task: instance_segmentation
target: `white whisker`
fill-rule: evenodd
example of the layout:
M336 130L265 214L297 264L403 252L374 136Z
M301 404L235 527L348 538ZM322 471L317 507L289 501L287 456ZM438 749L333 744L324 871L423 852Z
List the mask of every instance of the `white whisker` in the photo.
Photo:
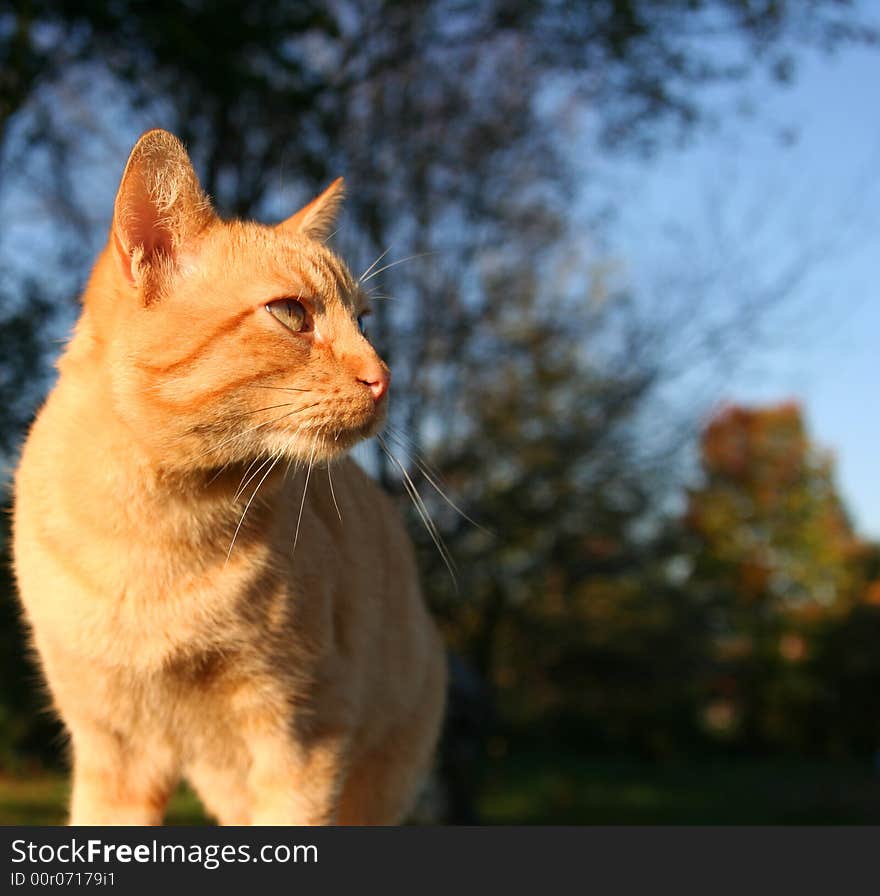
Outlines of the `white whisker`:
M294 539L293 550L295 552L298 540L304 508L309 480L316 448L316 440L314 440L306 472L302 498L299 511Z
M303 393L312 392L315 390L295 387L289 387L255 384L244 386L240 388L250 388L276 390L281 391Z
M270 410L284 408L293 406L293 402L285 402L278 404L264 407L243 412L227 418L225 422L233 422L254 414Z
M224 563L224 568L228 563L235 541L243 523L249 508L261 486L273 469L282 455L279 452L275 457L272 463L263 475L247 503L233 535Z
M389 246L386 250L379 255L374 261L357 279L357 283L362 283L364 279L370 272L388 253L393 246Z
M263 460L263 464L262 462L252 474L251 471L260 459L259 454L250 464L244 474L237 490L233 498L233 502L237 501L241 496L249 484L265 467L272 459L271 455Z
M424 252L408 256L397 261L385 265L364 278L363 283L365 283L374 277L389 269L414 259L428 256L434 254L433 252Z
M335 509L340 522L342 522L342 515L335 494L331 471L331 462L327 461L327 469L330 492Z
M389 425L386 430L391 437L395 440L398 446L407 453L416 465L423 477L448 506L458 513L466 521L486 534L493 535L490 531L472 518L455 503L448 495L437 480L441 478L439 473L420 457L419 453L412 444L411 440L406 439L404 435Z
M225 446L241 439L246 435L267 426L281 421L286 418L305 411L321 403L319 402L314 402L306 406L301 407L272 419L258 424L239 433L236 433L198 455L195 460L199 459L217 451Z
M381 435L377 435L377 439L383 450L392 462L400 471L403 477L402 482L431 538L449 572L456 590L458 585L452 558L418 491L404 465L390 450Z

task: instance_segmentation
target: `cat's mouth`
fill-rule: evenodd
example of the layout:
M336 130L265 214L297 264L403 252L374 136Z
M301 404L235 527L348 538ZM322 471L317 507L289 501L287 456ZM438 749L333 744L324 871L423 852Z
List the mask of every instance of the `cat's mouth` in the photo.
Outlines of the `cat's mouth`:
M384 426L387 414L387 402L384 398L366 413L355 416L347 413L344 418L332 422L326 421L300 430L295 436L291 446L293 454L306 460L331 460L346 452L359 443L377 434Z
M360 442L370 438L380 431L386 421L386 407L384 401L381 406L377 406L376 410L367 421L359 425L350 426L336 431L332 441L336 450L333 455L345 452Z

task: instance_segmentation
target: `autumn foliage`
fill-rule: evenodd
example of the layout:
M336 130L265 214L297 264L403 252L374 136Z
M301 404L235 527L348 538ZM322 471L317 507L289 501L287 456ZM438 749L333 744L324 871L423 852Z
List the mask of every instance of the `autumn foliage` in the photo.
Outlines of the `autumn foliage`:
M799 405L791 402L768 408L727 407L707 424L699 447L704 482L689 493L687 525L700 541L700 563L716 585L724 584L735 592L738 601L748 604L761 601L778 603L780 611L793 612L844 606L854 597L856 560L862 548L834 487L831 457L810 445Z
M877 611L877 549L857 536L835 489L832 458L811 444L799 405L791 402L767 408L726 407L707 424L700 439L702 482L689 492L685 523L694 567L688 584L692 597L710 612L712 670L706 681L705 725L718 736L754 748L764 746L871 750L878 747L877 702L870 687L853 682L853 660L864 637L851 637L857 629L876 632L880 621ZM880 664L867 653L856 661L864 680L880 673ZM855 648L851 657L842 648L849 637Z

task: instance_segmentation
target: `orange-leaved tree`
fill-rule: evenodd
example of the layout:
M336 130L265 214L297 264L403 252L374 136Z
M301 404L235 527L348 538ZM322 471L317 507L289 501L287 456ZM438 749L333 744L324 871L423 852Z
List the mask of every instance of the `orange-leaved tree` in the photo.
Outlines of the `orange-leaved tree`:
M809 717L823 686L815 674L816 632L846 614L865 593L864 543L857 537L834 485L832 458L811 443L799 404L792 402L766 407L729 406L720 412L706 425L699 444L703 483L689 491L686 521L694 546L691 586L713 613L716 667L706 700L706 725L751 748L771 744L803 747L815 738Z

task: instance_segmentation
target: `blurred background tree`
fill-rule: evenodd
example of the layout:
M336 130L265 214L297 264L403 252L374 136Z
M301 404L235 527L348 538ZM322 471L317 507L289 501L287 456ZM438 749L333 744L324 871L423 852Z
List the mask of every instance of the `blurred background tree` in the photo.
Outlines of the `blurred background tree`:
M866 547L854 533L833 483L831 458L810 444L799 406L791 402L775 407L753 409L730 406L709 422L700 439L703 483L690 491L685 525L693 537L693 571L689 584L695 600L702 601L710 613L717 676L706 718L707 723L751 749L775 744L803 749L815 746L810 740L816 696L827 684L815 679L816 633L835 626L863 601L866 585L861 559Z
M696 134L722 125L713 98L721 88L747 90L757 71L784 87L804 55L876 44L877 34L859 8L833 0L797 4L724 0L503 3L499 2L71 3L31 0L0 11L0 203L13 225L0 232L0 449L11 465L28 421L51 379L51 360L70 322L92 257L103 239L125 154L141 129L160 124L188 143L207 190L223 213L279 220L341 171L351 196L336 244L376 293L371 335L394 369L397 388L388 431L364 461L409 510L428 591L452 645L498 703L494 723L470 726L496 753L533 740L564 740L572 749L670 756L717 748L870 751L877 747L876 728L859 714L870 703L876 666L859 631L876 629L877 556L852 533L833 487L830 463L810 445L797 407L727 411L705 428L700 445L703 483L689 491L685 513L676 505L706 400L814 259L800 256L723 304L712 302L716 258L696 258L690 238L659 303L621 278L602 244L610 209L589 197L593 164L612 153L641 158L677 150ZM1 582L4 685L0 698L0 749L9 762L54 755L55 744L36 714L32 674L22 659L10 581ZM669 405L669 391L698 379L705 387L699 400ZM845 718L833 736L817 733L818 719ZM428 532L410 498L413 488L437 531ZM850 637L865 651L848 653Z

